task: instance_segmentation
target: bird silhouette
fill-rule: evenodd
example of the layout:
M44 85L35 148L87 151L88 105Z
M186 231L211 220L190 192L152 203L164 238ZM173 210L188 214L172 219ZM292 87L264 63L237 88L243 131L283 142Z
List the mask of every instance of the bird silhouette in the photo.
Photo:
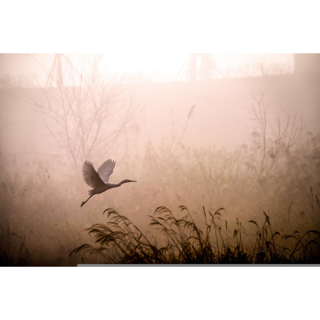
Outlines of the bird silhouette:
M108 182L110 176L113 172L116 162L110 159L102 164L97 171L94 169L93 164L89 161L85 161L82 169L83 173L83 177L85 181L89 186L93 188L93 190L89 190L88 192L90 196L87 200L81 203L81 208L93 195L102 193L112 188L120 187L122 184L130 182L136 182L138 181L130 180L126 179L117 184L112 184Z

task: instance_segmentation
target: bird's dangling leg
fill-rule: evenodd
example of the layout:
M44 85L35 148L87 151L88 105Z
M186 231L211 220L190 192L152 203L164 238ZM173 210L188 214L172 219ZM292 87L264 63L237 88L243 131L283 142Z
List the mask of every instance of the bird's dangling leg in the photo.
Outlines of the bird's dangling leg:
M81 208L87 201L88 203L89 199L94 195L90 195L90 197L85 201L81 203Z

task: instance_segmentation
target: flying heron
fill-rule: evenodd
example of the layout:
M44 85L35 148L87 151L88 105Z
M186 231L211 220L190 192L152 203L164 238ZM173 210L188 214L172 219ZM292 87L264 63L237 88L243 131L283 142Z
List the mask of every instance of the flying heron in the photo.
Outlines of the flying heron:
M110 176L113 172L116 162L110 159L102 164L97 171L94 169L93 164L89 161L85 161L82 169L83 173L83 177L85 181L89 186L93 188L93 190L89 190L88 192L90 196L87 200L81 203L81 208L93 195L102 193L112 188L120 187L122 184L130 182L136 182L138 181L130 180L126 179L117 184L112 184L108 182Z

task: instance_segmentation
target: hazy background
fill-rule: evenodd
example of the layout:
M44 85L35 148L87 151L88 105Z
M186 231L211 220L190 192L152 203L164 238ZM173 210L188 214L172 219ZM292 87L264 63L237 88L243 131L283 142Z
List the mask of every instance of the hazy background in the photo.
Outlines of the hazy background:
M185 53L157 53L143 52L139 53L135 52L129 54L123 53L104 53L99 63L99 72L105 75L109 73L124 73L136 78L140 76L152 82L171 82L175 80L180 70L188 55ZM279 65L285 69L293 71L294 67L294 54L228 54L216 53L211 55L212 60L216 63L220 71L224 73L230 73L235 76L242 76L249 75L249 71L262 65L268 69L275 65ZM45 83L48 77L47 72L51 69L54 59L55 54L1 54L1 68L0 72L1 76L23 76L27 78L35 77ZM74 65L80 65L85 58L83 54L67 54ZM92 61L99 55L96 54L86 54L87 58Z
M281 108L292 114L298 112L313 131L318 129L317 121L319 117L317 103L316 83L308 83L295 76L295 63L294 54L211 54L213 66L210 71L210 82L200 81L199 74L196 82L190 81L188 60L189 54L125 54L70 54L66 55L74 67L88 76L92 74L92 70L103 79L109 79L114 76L121 77L121 82L125 84L136 104L135 108L139 109L139 116L135 121L136 136L134 149L143 152L145 143L149 140L158 144L163 139L172 139L173 135L183 130L187 120L187 115L192 105L196 107L182 141L191 146L198 147L213 145L231 150L243 143L250 131L247 108L251 106L253 95L266 91L265 102L269 103L270 117ZM31 103L24 103L28 99L20 92L2 90L1 127L7 127L1 133L1 146L15 152L28 151L43 140L35 129L34 122L41 122ZM58 65L54 64L55 54L1 54L0 65L1 88L6 89L32 88L50 86L58 74ZM319 69L319 56L310 58L312 66L305 65L305 73L310 74ZM64 85L78 85L64 75ZM61 70L66 73L67 61L62 58ZM197 57L197 72L200 73L201 57ZM94 60L98 63L93 66ZM232 126L233 130L228 129Z
M0 54L0 129L3 241L7 250L6 230L16 231L19 241L15 245L17 249L23 244L28 248L33 264L75 264L68 256L70 250L87 240L83 228L104 219L100 214L108 207L113 207L148 229L148 216L158 206L163 205L174 209L183 203L196 213L203 206L214 209L225 206L227 218L234 221L236 217L245 221L266 211L282 231L287 227L318 228L317 207L309 206L319 191L320 55L270 54L141 54ZM82 163L91 159L96 169L110 157L118 162L109 181L118 182L126 178L139 181L134 185L126 185L95 197L80 209L80 202L86 199L88 187L82 179ZM15 261L22 255L16 248Z

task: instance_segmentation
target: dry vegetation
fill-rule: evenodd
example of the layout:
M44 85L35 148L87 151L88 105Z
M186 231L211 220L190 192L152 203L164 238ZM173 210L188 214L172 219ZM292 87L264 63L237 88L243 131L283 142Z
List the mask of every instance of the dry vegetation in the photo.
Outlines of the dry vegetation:
M212 147L196 149L183 145L182 141L194 108L189 111L187 123L180 134L169 143L163 142L159 147L149 143L145 148L144 156L131 156L127 137L135 119L135 108L131 102L123 108L123 101L115 100L118 96L118 87L90 80L77 90L69 89L59 86L51 93L46 92L42 103L37 102L37 107L41 109L55 148L60 152L59 156L43 157L36 155L32 161L1 154L0 165L1 190L0 197L0 265L47 265L52 266L75 265L79 263L320 263L320 136L308 132L297 118L285 114L274 121L268 117L263 95L253 99L253 103L249 113L252 117L252 133L247 142L232 152ZM139 181L134 186L126 185L94 197L81 209L80 204L86 197L89 187L83 182L81 170L85 159L92 160L96 168L108 158L108 149L121 143L124 150L123 157L119 158L110 182L118 182L126 178ZM109 120L118 127L112 131L104 129ZM109 92L110 88L117 91L116 96ZM93 105L93 114L88 108ZM107 150L101 148L104 142Z
M129 178L138 180L136 187L126 186L95 197L82 210L79 205L86 195L87 187L82 179L81 166L75 168L56 158L25 163L17 159L7 163L1 160L1 220L0 255L2 265L74 265L78 263L292 263L319 263L320 249L319 227L320 221L320 205L319 201L320 183L320 137L307 133L301 133L302 129L289 116L285 122L278 122L276 129L268 127L263 103L254 103L253 108L258 126L253 133L251 142L230 153L213 147L198 150L175 144L161 145L158 149L149 143L143 158L119 159L111 181ZM106 210L108 215L102 215L104 208L116 208ZM179 208L173 214L169 208ZM267 135L270 128L271 136Z

